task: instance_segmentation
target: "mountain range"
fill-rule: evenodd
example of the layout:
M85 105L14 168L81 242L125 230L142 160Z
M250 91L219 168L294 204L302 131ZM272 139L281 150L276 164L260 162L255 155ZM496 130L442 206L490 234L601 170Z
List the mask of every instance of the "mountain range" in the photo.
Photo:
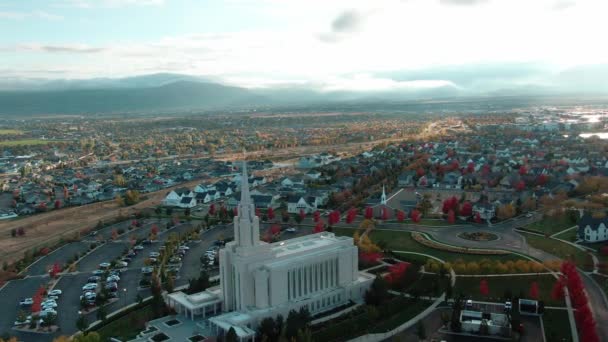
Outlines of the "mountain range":
M461 99L471 97L522 96L605 96L608 92L608 83L604 82L608 74L608 66L601 65L581 68L573 68L557 74L549 74L534 66L513 66L500 69L479 67L434 69L430 71L406 71L376 75L394 82L409 82L419 80L448 80L445 85L430 87L395 88L391 90L372 91L339 90L323 91L321 86L301 85L262 88L246 88L222 84L218 79L179 74L163 73L121 78L97 78L78 80L14 79L0 79L0 116L42 115L47 114L110 114L197 110L236 109L250 109L273 106L294 106L328 104L335 106L357 103L374 103L420 100ZM521 80L535 78L534 82Z

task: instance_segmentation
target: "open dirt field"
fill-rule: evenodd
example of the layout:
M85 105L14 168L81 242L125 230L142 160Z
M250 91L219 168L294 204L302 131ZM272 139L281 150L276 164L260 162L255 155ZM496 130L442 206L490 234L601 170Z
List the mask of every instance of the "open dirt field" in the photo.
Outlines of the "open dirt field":
M71 207L9 221L0 221L0 260L9 262L19 259L25 251L45 245L50 245L58 241L62 238L69 238L74 236L76 232L94 227L99 220L108 221L122 215L129 215L137 210L158 205L167 193L172 189L182 187L194 187L202 181L195 180L156 192L145 194L147 199L129 207L118 207L114 201L110 201L95 203L78 207ZM25 228L25 237L11 238L11 229Z

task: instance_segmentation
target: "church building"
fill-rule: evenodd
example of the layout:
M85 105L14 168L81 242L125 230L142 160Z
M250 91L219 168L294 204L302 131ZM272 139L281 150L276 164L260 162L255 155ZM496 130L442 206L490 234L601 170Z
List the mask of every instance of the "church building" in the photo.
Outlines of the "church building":
M241 200L238 206L238 216L234 217L234 241L229 242L219 253L220 261L220 288L211 288L199 294L187 296L180 293L168 294L168 304L178 312L184 312L187 317L205 317L205 325L213 328L216 334L221 335L233 327L240 339L246 340L254 338L257 326L264 318L270 317L274 318L279 314L286 318L289 312L306 306L312 316L351 302L361 302L374 277L358 270L358 249L351 237L337 236L329 232L323 232L274 243L266 243L259 240L260 230L259 218L255 214L255 208L250 196L248 182L244 182L241 191ZM245 163L243 169L243 179L248 179ZM193 304L189 297L196 297L197 303ZM221 302L221 313L217 315L218 310Z

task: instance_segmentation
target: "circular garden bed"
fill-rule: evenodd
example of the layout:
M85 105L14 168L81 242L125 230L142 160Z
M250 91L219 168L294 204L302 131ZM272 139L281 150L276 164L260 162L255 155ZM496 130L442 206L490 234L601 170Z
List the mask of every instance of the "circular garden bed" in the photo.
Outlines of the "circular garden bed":
M458 237L462 239L481 242L491 241L498 240L499 237L495 234L487 232L481 231L477 231L479 232L465 232L458 234Z

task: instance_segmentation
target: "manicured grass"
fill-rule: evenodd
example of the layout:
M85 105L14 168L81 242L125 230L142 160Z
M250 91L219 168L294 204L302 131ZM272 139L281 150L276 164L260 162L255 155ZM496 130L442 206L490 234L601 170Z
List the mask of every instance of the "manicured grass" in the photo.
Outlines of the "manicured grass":
M461 294L470 299L494 302L502 302L506 291L510 290L513 296L520 296L522 293L525 298L528 298L530 287L532 282L537 281L539 288L539 299L544 301L546 306L564 306L563 301L556 301L551 298L551 291L556 280L551 274L545 274L541 275L525 275L527 276L516 275L505 277L457 277L453 292L455 296ZM487 297L480 294L480 282L483 278L488 282L489 294Z
M24 133L23 131L14 129L0 129L0 135L20 135Z
M602 290L608 297L608 277L606 277L599 275L595 274L591 274L591 276L596 282Z
M396 251L403 251L423 253L434 256L446 261L451 262L460 259L467 261L478 261L481 259L497 260L504 261L511 260L515 261L523 258L515 254L497 255L477 255L443 251L424 246L414 240L409 232L398 231L374 230L370 235L371 240L376 243L383 241L388 249ZM334 228L334 233L338 235L350 236L352 237L355 231L354 229Z
M542 317L543 321L544 328L545 334L547 341L562 341L567 342L571 341L571 329L568 317L568 314L566 310L554 310L546 309Z
M406 322L417 315L431 305L433 303L431 301L419 300L409 304L396 314L382 321L371 329L369 333L383 333L391 330Z
M146 322L155 318L153 314L151 305L148 305L133 311L106 325L97 330L100 336L102 341L109 341L112 336L124 341L130 340L136 337L138 333L144 330Z
M526 228L550 234L553 234L573 226L576 224L571 222L567 215L560 215L553 217L546 217L541 220L525 226Z
M30 145L43 145L53 142L49 140L35 139L19 139L21 140L4 141L0 141L0 146L11 146Z
M576 241L577 237L577 229L572 229L567 231L554 236L554 237L568 241L572 242Z
M577 266L586 271L593 271L593 263L591 258L588 253L566 243L553 239L530 234L523 234L525 237L529 245L533 247L544 251L564 260L571 260L575 262Z

